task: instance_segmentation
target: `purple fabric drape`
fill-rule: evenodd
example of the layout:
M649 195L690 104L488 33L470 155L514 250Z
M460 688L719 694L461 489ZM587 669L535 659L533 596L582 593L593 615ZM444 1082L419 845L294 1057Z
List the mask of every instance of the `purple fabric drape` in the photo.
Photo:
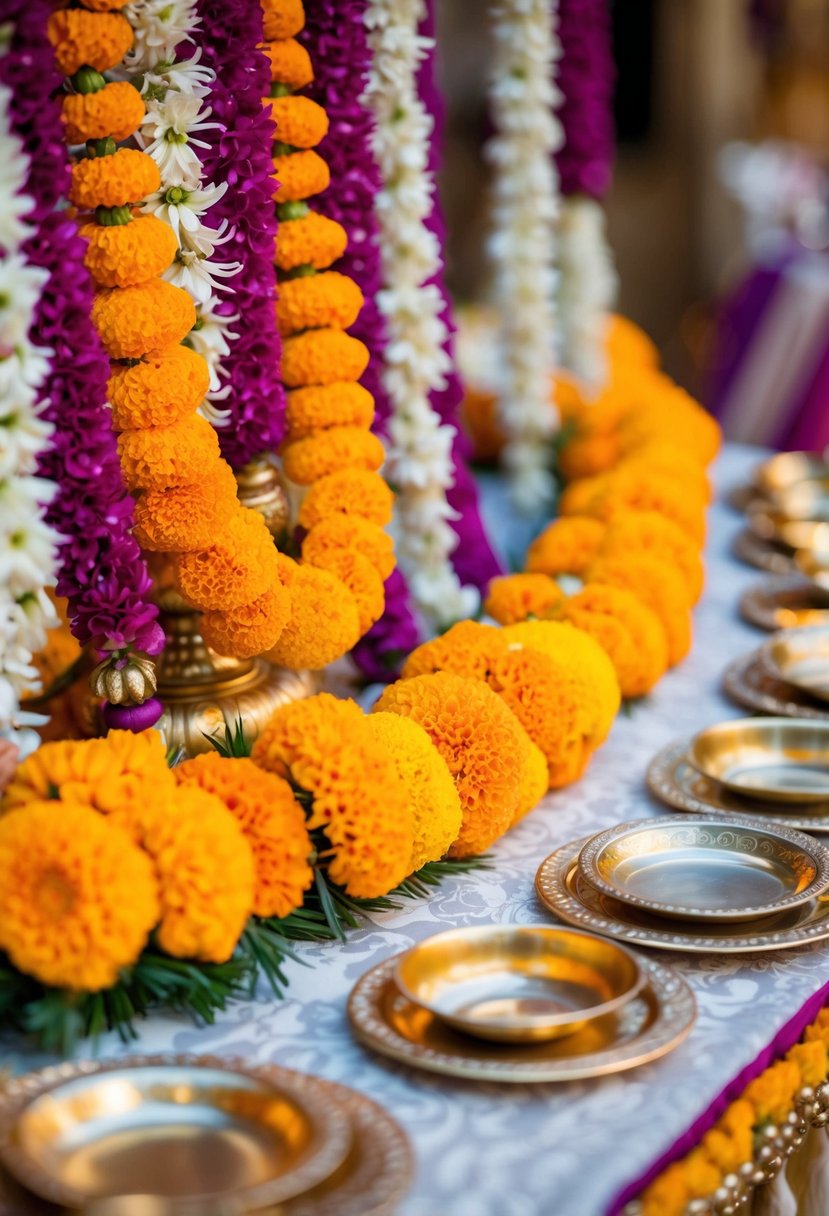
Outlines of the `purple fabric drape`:
M564 132L564 141L556 156L561 192L566 196L582 194L599 200L605 195L611 180L615 138L612 107L615 72L612 56L610 18L608 0L558 0L558 37L561 47L561 54L555 65L556 83L562 94L562 100L558 113Z

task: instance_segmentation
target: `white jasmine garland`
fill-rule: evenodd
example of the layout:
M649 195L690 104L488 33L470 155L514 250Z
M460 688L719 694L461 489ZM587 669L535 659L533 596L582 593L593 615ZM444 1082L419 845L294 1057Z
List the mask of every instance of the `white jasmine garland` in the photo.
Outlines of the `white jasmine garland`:
M487 247L494 270L495 303L499 309L504 367L500 389L499 416L506 438L503 457L516 507L530 514L550 506L555 492L551 467L551 441L559 422L551 397L551 373L556 364L555 267L555 228L558 215L558 182L553 156L564 136L554 110L559 97L553 83L553 65L559 53L555 32L557 0L493 0L490 9L495 40L490 92L491 111L496 131L484 150L494 169L492 231Z
M608 372L605 341L608 318L615 303L617 280L612 254L605 233L605 215L602 206L594 199L584 196L574 196L564 200L560 230L560 278L558 304L562 335L562 365L580 379L589 395L595 395L605 383Z
M174 59L176 48L190 38L201 22L201 18L197 16L195 0L133 0L121 10L133 27L135 34L134 43L124 62L127 71L133 74L154 69L160 61L168 63Z
M440 292L428 282L440 269L442 256L438 240L425 224L432 209L435 182L428 166L432 120L418 96L416 71L433 43L417 34L426 9L423 0L370 0L364 18L373 55L364 100L375 116L374 152L384 183L375 203L380 226L384 289L378 294L378 305L386 320L388 337L383 378L392 406L388 430L387 478L396 492L394 528L397 554L417 606L433 625L442 626L475 613L480 598L475 587L462 587L450 560L458 539L449 522L456 517L445 496L455 479L451 454L455 428L444 424L430 403L431 391L443 388L451 365L443 346L447 337Z

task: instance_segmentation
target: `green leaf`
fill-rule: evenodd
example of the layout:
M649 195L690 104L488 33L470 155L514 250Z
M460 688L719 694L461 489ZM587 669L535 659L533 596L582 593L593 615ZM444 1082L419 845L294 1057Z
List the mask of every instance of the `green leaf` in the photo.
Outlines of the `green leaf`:
M243 720L241 714L237 714L233 724L230 723L226 715L223 715L224 728L222 734L210 734L202 732L203 736L220 755L225 758L247 758L251 755L252 745L246 738Z

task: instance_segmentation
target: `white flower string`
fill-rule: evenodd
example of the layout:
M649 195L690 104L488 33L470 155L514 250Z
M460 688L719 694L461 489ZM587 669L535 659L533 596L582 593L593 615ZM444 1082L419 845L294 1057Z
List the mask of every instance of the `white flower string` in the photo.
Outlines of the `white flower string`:
M4 167L0 201L0 737L12 738L25 753L40 741L31 730L22 730L47 719L20 711L21 695L39 690L38 674L31 657L46 644L46 631L59 623L44 588L56 580L58 534L44 521L44 509L56 491L55 484L36 475L37 458L48 446L53 427L40 417L45 404L38 395L49 369L50 350L33 346L28 336L49 272L28 263L21 246L35 231L26 219L34 204L24 191L30 163L11 127L9 91L0 85L0 162Z
M605 214L600 202L580 194L564 200L559 236L560 258L560 276L558 306L562 337L561 363L580 380L588 396L595 396L606 382L608 371L605 340L609 316L615 303L617 280L613 256L606 238Z
M494 0L491 6L494 46L490 96L495 132L485 149L494 171L492 232L487 246L494 269L495 302L499 310L504 364L498 413L506 439L503 457L516 507L531 514L551 506L554 494L551 442L559 423L551 395L551 370L556 366L555 263L555 230L559 212L558 183L553 155L564 136L554 109L560 97L553 83L553 66L559 51L555 34L558 0Z
M384 286L377 299L389 331L382 379L391 401L386 476L396 492L395 517L396 551L417 607L432 625L442 626L475 613L479 598L476 588L461 586L450 560L458 539L449 522L456 517L445 496L455 479L451 452L455 430L442 422L430 403L431 391L444 387L450 365L444 347L447 335L439 289L428 281L440 270L442 252L437 239L426 226L436 185L428 166L432 120L418 96L416 71L433 43L417 34L426 9L423 0L370 0L364 13L372 59L364 100L375 116L374 152L384 182L375 202L381 233L381 252Z

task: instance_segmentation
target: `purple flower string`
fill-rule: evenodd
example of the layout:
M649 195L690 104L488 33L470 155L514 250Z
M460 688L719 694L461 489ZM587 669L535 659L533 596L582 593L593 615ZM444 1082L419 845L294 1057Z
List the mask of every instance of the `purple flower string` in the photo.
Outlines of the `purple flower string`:
M43 416L56 426L52 444L39 461L39 473L58 484L58 492L46 512L46 519L64 538L59 548L58 593L68 598L73 633L81 644L89 644L103 656L116 649L132 649L156 656L164 645L164 634L157 622L157 608L148 600L152 585L131 530L133 505L123 486L114 435L105 405L109 364L90 319L93 292L83 259L86 246L66 212L57 210L69 191L70 168L56 95L62 83L46 33L46 22L54 7L50 0L9 0L3 17L15 25L10 47L0 59L0 79L12 92L12 124L32 163L26 191L35 201L29 218L37 230L23 247L28 261L49 271L31 330L32 342L51 349L50 370L42 391L48 402Z
M239 316L232 328L236 335L222 364L224 377L232 391L219 405L232 411L227 425L217 429L223 455L236 470L264 452L277 447L284 433L284 390L280 378L281 344L275 313L274 247L277 228L272 155L274 125L269 110L261 105L270 88L269 62L259 46L262 40L262 10L256 0L199 0L198 11L203 23L194 36L202 51L202 62L216 73L209 97L211 121L221 123L220 129L203 133L211 146L201 154L205 182L228 183L224 196L206 214L215 227L224 219L235 232L223 247L223 258L243 264L238 274L227 281L232 290L216 309L220 313Z
M558 115L564 129L564 143L556 155L561 191L564 196L582 194L600 200L610 186L614 148L614 130L612 104L615 75L612 53L608 0L559 0L558 31L561 55L556 65L556 83L563 96Z

